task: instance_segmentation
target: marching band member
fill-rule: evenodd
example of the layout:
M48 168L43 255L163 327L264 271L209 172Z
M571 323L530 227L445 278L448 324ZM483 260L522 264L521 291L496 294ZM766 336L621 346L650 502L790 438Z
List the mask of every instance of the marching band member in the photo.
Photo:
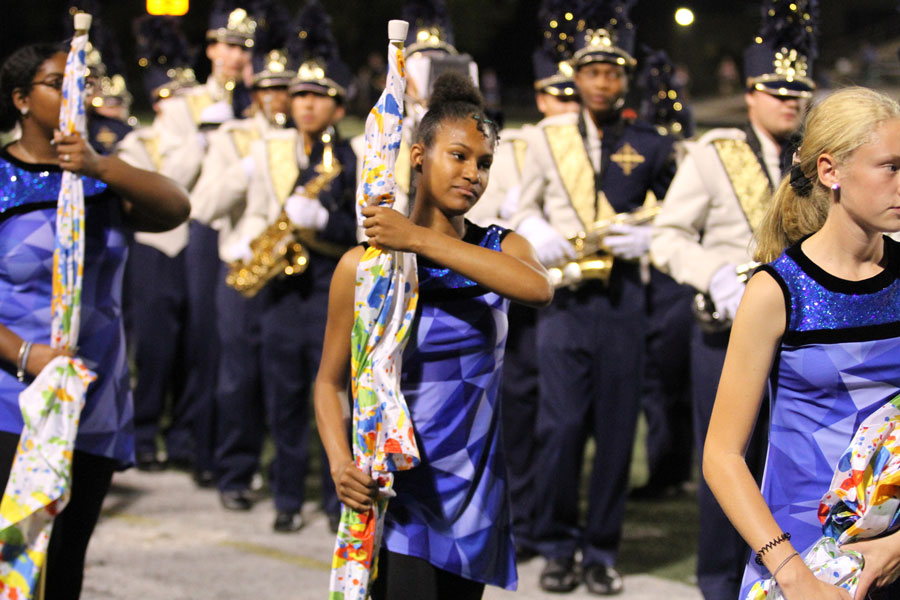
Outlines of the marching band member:
M624 583L613 567L621 535L630 459L639 408L646 322L645 290L638 259L646 254L650 238L647 225L623 224L613 229L604 242L616 257L607 283L596 279L558 290L551 306L537 314L537 352L540 384L536 494L546 505L535 523L538 550L547 560L539 581L543 590L567 593L577 586L574 555L582 547L584 580L590 592L604 595L620 593ZM575 36L579 46L572 60L583 111L571 114L566 122L543 125L543 143L530 145L526 154L520 204L513 220L517 231L531 242L544 265L555 265L575 255L568 237L589 229L595 221L642 207L649 192L661 199L673 175L672 140L622 110L634 61L632 52L634 30L627 16L628 3L598 1L584 6L584 14L565 14L584 28ZM590 433L596 441L586 529L580 530L578 514L578 493L584 446Z
M774 189L796 148L791 139L801 124L806 105L815 87L811 77L814 42L806 15L815 14L815 1L778 0L764 3L764 24L760 35L745 52L746 100L749 122L745 128L713 129L696 141L684 143L686 153L655 222L651 251L654 264L680 282L688 284L709 298L722 318L718 330L695 328L691 347L694 430L699 453L705 438L730 335L730 326L746 286L738 277L738 269L752 260L754 233L766 211ZM722 512L705 482L701 479L698 497L701 513L697 574L699 586L707 600L737 597L747 548ZM747 452L747 461L757 478L761 473L766 423L762 418Z
M509 325L503 369L501 400L502 404L503 436L517 558L526 559L535 555L534 524L538 504L534 493L535 457L537 444L536 421L538 405L538 363L535 351L537 309L514 303L509 307ZM493 224L507 225L516 210L521 190L522 170L525 153L530 143L540 143L544 129L539 125L526 125L520 129L505 129L500 132L488 185L482 197L466 214L466 218L480 226L487 227ZM580 106L573 80L573 70L566 60L574 52L569 43L562 43L555 34L550 43L533 54L535 101L538 109L546 119L540 123L547 125L555 116L580 111ZM539 18L545 29L551 20L564 23L565 0L555 2L543 2Z
M292 225L307 232L309 259L304 273L273 278L249 302L225 284L218 287L217 303L233 317L220 330L224 346L217 397L219 416L220 447L218 452L219 488L224 501L233 502L236 508L251 506L247 488L260 456L264 411L275 446L270 482L276 510L273 529L284 532L296 531L305 525L301 512L305 495L304 484L308 463L309 427L309 400L320 357L326 317L328 285L340 254L356 241L354 202L356 169L355 156L349 144L339 139L333 128L343 115L348 70L340 63L330 28L330 20L318 0L309 0L298 18L290 53L301 61L290 87L291 115L296 128L270 129L250 146L253 166L248 189L246 215L236 230L236 241L229 247L235 257L253 258L249 242L259 236L284 213ZM322 463L323 504L331 529L337 529L339 507L324 459Z
M682 483L691 480L693 457L689 378L684 375L690 370L690 344L693 321L691 310L694 292L689 286L678 284L669 276L653 267L647 287L648 332L641 404L647 425L646 446L647 450L648 478L645 484L630 492L630 498L651 500L678 492ZM637 81L641 91L640 118L655 125L659 132L680 140L691 135L693 130L692 114L680 86L674 81L674 67L665 52L645 48L646 53Z
M170 424L164 434L167 460L174 464L192 464L198 483L208 484L211 472L210 427L200 427L202 420L196 399L185 392L187 369L185 318L187 303L187 279L184 250L188 241L188 224L184 223L171 231L162 233L135 233L126 274L131 310L131 343L134 354L136 381L134 388L136 463L140 470L161 470L165 464L157 454L157 436L167 397L171 396ZM177 18L146 16L134 23L139 60L148 94L156 111L162 101L195 84L187 43L180 31ZM118 157L136 167L162 172L158 133L150 126L138 128L124 138L117 148Z
M233 1L219 0L211 11L207 36L206 56L211 62L211 73L205 84L190 87L161 101L153 126L158 138L161 171L191 190L197 181L208 144L208 132L224 122L242 114L248 103L247 91L241 79L250 59L257 22L248 12ZM215 292L219 266L216 231L193 218L190 223L189 239L185 254L185 271L187 275L187 319L185 337L187 341L185 396L192 399L202 414L212 414L218 359L218 343L215 327Z

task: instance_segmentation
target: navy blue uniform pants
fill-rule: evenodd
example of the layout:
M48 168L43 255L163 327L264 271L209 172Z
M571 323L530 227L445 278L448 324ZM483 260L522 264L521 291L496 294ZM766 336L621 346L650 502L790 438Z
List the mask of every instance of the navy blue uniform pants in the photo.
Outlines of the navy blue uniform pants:
M275 446L275 457L270 469L270 484L276 509L280 511L300 511L304 500L308 459L310 403L313 382L319 365L327 311L327 289L315 289L309 276L273 280L255 298L248 300L224 283L225 268L218 288L219 330L222 352L216 395L218 422L218 445L216 457L219 490L246 489L259 465L259 457L267 423ZM321 464L323 507L328 514L338 514L339 507L329 469L323 453Z
M650 283L647 287L648 327L645 368L641 403L648 429L646 441L649 472L648 487L660 489L689 480L694 452L689 377L691 340L694 322L691 306L695 292L691 287L680 285L657 269L652 269Z
M585 565L614 564L620 543L633 441L640 402L641 377L646 327L644 292L635 267L625 271L629 278L613 276L611 292L596 282L585 283L575 291L559 289L551 306L538 312L537 333L540 391L537 425L539 443L535 495L541 505L537 511L536 529L539 551L545 558L568 558L581 546ZM580 482L585 444L591 435L596 446L591 472L586 523L582 528L578 510Z
M195 456L195 467L199 470L213 470L216 429L215 402L214 398L219 356L218 338L216 332L216 288L221 262L218 256L218 233L209 227L192 220L190 226L190 239L185 252L185 267L187 280L188 310L186 338L186 359L187 375L184 393L191 403Z
M509 310L509 328L504 357L501 399L502 433L510 494L515 544L519 551L536 552L533 530L536 506L534 483L536 448L537 444L536 425L539 387L538 374L538 359L535 352L537 310L512 303Z
M135 242L131 246L127 273L132 307L132 347L137 375L137 380L133 390L134 404L135 448L137 454L156 452L156 440L167 399L171 398L170 425L165 433L167 454L174 459L194 460L193 419L197 408L192 398L184 393L186 375L186 323L188 310L184 250L173 258L150 246Z
M733 527L708 487L701 474L698 490L698 499L700 519L697 570L698 583L705 600L718 600L738 597L741 581L750 550L746 543ZM726 352L730 331L710 334L704 333L695 325L692 338L691 357L691 375L694 403L694 428L696 435L698 457L702 464L703 446L707 432ZM746 455L747 464L754 476L760 481L765 458L766 434L768 426L768 413L767 402L763 401L758 422L751 439Z

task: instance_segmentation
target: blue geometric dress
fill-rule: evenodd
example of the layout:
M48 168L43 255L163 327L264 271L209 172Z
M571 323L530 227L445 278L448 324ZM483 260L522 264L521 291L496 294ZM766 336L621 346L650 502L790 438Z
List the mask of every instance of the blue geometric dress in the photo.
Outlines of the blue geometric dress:
M507 330L508 300L453 272L418 257L419 297L417 320L403 356L401 388L410 409L422 462L418 467L397 473L394 488L398 495L389 502L383 544L390 552L421 558L435 566L467 579L514 590L517 582L505 467L501 446L499 388ZM507 231L495 225L484 229L466 221L465 241L497 251Z
M121 289L129 235L123 227L120 201L103 182L83 177L86 212L86 239L80 329L77 353L99 377L90 386L79 424L76 449L116 460L123 465L133 462L132 406L122 322ZM53 251L55 242L56 208L62 172L56 165L29 164L15 159L4 148L0 153L0 322L25 340L45 344L50 344ZM31 382L29 377L24 383L17 380L15 366L0 359L0 431L20 434L24 425L18 403L19 393Z
M802 556L822 535L822 525L817 513L821 497L828 491L839 457L847 448L860 423L900 391L900 244L885 236L886 269L873 277L859 281L842 280L822 270L803 253L799 243L788 249L777 260L762 268L779 283L784 293L787 316L786 330L770 376L771 421L767 459L761 488L762 494L782 530L791 533L791 542ZM769 576L766 570L755 563L751 554L744 576L740 598L744 598L755 580Z

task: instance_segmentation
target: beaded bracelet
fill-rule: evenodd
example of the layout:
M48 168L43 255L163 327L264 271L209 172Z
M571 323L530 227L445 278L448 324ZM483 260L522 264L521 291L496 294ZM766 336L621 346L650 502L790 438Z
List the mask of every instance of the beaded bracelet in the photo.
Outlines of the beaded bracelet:
M758 565L763 565L763 555L770 550L782 542L790 540L791 535L788 531L783 533L767 543L757 551L755 560Z
M26 367L28 358L32 345L32 341L23 341L18 354L17 361L17 380L23 383L26 375Z
M794 551L780 563L772 573L772 578L775 579L778 573L790 560L796 556L800 556L799 555L798 551Z

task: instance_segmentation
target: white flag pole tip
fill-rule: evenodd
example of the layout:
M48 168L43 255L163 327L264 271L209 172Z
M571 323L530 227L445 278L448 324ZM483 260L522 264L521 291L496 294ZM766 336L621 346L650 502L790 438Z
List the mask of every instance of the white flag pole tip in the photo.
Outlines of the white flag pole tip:
M397 41L401 42L405 41L407 34L409 25L407 21L401 20L390 20L388 24L388 36L390 41L393 42Z
M86 32L90 29L92 20L92 15L84 12L74 14L74 28L76 32Z

